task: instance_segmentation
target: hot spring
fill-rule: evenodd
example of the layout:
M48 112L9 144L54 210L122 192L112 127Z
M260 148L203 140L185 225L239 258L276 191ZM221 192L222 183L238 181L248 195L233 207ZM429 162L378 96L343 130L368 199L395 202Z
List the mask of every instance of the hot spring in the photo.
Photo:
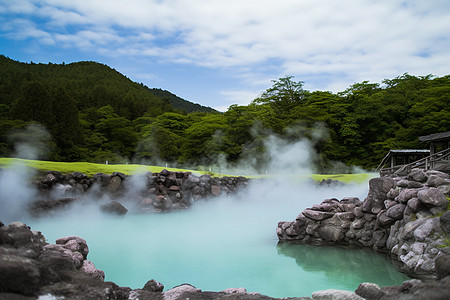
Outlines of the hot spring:
M340 199L347 196L355 196L363 200L368 193L368 183L339 187L320 187L310 184L275 182L255 182L245 191L234 197L218 197L196 203L188 210L165 213L143 214L128 214L123 217L117 217L101 214L95 207L84 204L58 216L35 219L21 220L36 230L42 231L49 242L54 243L57 238L76 235L86 239L90 250L88 258L94 262L97 268L105 271L106 279L122 286L141 288L149 279L155 279L165 285L165 290L184 283L189 283L204 291L219 291L229 288L245 287L249 292L256 292L274 297L310 296L314 291L328 289L355 290L361 282L372 282L382 286L399 284L409 278L398 271L387 257L369 250L279 243L275 232L278 221L292 221L304 209L327 198L334 197Z

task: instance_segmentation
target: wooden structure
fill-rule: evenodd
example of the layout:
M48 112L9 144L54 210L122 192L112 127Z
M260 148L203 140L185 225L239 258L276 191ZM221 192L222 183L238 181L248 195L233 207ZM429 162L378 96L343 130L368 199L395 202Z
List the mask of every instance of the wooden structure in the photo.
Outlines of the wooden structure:
M383 159L377 168L377 171L379 171L381 176L393 174L405 165L409 164L424 158L430 155L430 150L424 149L408 149L406 150L390 150L386 156Z
M380 164L377 169L380 173L381 176L385 176L393 174L400 175L405 175L410 172L412 168L418 168L426 170L438 170L443 172L450 173L450 131L446 132L428 135L419 137L419 141L429 144L429 150L390 150ZM417 159L413 159L415 155ZM422 155L422 158L417 156ZM389 162L389 166L385 166L388 164Z

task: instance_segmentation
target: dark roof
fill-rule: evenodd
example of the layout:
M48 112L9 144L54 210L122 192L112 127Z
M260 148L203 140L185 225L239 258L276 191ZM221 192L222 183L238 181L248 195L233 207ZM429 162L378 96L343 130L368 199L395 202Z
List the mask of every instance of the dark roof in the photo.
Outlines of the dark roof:
M425 153L429 154L431 150L427 149L405 149L403 150L390 150L382 160L378 167L377 166L377 171L378 171L388 162L389 158L395 154L408 154Z
M404 149L402 150L390 150L388 154L397 153L413 154L416 153L428 153L431 151L428 149Z
M423 136L419 137L419 141L424 142L428 142L442 140L450 139L450 131L445 132L439 133Z

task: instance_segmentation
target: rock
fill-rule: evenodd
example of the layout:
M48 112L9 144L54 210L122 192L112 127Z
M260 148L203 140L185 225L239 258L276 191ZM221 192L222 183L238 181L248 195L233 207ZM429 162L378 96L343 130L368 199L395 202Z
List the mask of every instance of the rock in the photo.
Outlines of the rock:
M185 293L194 293L201 292L201 290L194 287L194 286L187 284L183 284L181 285L173 288L165 292L164 293L164 300L174 300L181 299L180 297Z
M430 238L432 233L437 231L439 226L440 226L439 221L440 223L439 218L434 218L430 219L426 219L426 221L415 229L414 232L414 236L415 240L420 241L426 241L429 236Z
M321 238L326 241L330 241L334 243L336 243L344 239L344 231L342 227L341 226L323 225L319 227L319 231L318 231Z
M387 209L386 214L386 216L395 220L399 220L403 218L403 214L406 207L406 205L402 204L397 204Z
M160 175L167 177L172 173L166 169L163 169L160 173Z
M448 234L450 234L450 210L449 210L440 217L440 223L443 230Z
M379 299L385 295L386 294L377 284L371 283L361 283L355 291L355 293L363 298L372 300Z
M142 289L151 292L162 292L164 289L164 285L152 279L147 282Z
M12 255L0 255L0 292L5 292L16 293L26 295L34 295L39 290L40 284L40 271L36 264L30 259Z
M334 213L318 211L316 211L309 209L307 209L302 212L303 216L304 215L308 218L316 221L325 220L323 219L331 218L334 214Z
M449 200L445 197L443 193L436 188L430 188L428 189L420 190L417 195L419 200L423 203L427 205L430 205L438 207L446 208L448 204Z
M361 297L353 292L341 290L331 289L328 290L313 292L312 297L312 299L317 300L363 300L365 299Z
M447 276L450 276L450 254L444 254L446 255L441 255L436 258L435 262L437 277L437 279L441 279Z
M448 185L450 184L450 180L437 175L430 175L428 178L427 185L431 187L438 187L444 185Z
M393 179L389 177L381 177L377 178L372 178L369 182L369 192L367 197L363 203L362 206L364 212L369 212L377 214L384 208L384 201L387 200L387 193L393 188L395 183Z
M416 189L403 189L395 199L397 201L401 203L405 203L412 198L417 197L418 190Z
M211 186L211 191L212 195L217 196L221 194L221 190L220 186L212 185Z
M428 177L423 170L419 169L414 169L408 174L407 178L410 180L411 180L422 183L426 181L427 181Z
M113 176L110 181L107 188L110 193L114 193L118 191L120 189L122 182L122 180L120 176Z
M70 237L65 237L57 239L56 242L57 245L62 245L64 248L74 252L78 252L82 254L85 259L89 253L89 249L85 240L79 237L75 236L68 236Z
M418 212L423 206L422 202L417 198L412 198L407 202L407 206L412 209L410 210L414 213Z
M60 271L65 270L73 270L77 269L76 261L74 261L73 256L67 252L63 252L51 250L46 250L48 251L43 251L39 258L39 259L45 266L54 270Z
M229 288L222 291L220 292L227 294L246 294L247 292L247 290L246 289L241 287L242 288Z
M386 211L384 211L379 214L378 214L377 218L377 222L380 226L385 228L393 224L395 221L394 219L388 216Z
M100 209L104 212L117 215L125 215L128 211L122 204L116 201L112 201L108 203L101 206Z
M85 260L80 270L86 273L95 278L97 278L103 281L105 277L105 275L103 271L99 270L95 267L94 263L88 260Z

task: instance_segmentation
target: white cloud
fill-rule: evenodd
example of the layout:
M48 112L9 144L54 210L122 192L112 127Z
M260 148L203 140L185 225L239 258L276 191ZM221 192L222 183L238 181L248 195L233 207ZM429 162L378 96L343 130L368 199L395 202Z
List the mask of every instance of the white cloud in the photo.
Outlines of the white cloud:
M379 80L404 73L447 75L449 69L448 50L450 46L450 2L443 0L430 1L416 0L409 1L391 0L371 1L349 0L345 1L323 0L215 0L168 0L164 1L129 0L125 1L115 0L53 0L31 1L21 0L8 3L0 12L13 14L23 22L23 14L32 17L18 29L10 31L22 38L35 38L46 44L54 42L66 47L70 46L93 50L113 56L125 55L145 59L156 59L163 62L224 69L238 77L255 77L252 82L265 81L269 75L272 79L288 74L305 81L308 77L317 81L311 84L319 89L334 89L362 80ZM231 99L242 93L234 91L224 95ZM321 73L329 81L325 85Z

